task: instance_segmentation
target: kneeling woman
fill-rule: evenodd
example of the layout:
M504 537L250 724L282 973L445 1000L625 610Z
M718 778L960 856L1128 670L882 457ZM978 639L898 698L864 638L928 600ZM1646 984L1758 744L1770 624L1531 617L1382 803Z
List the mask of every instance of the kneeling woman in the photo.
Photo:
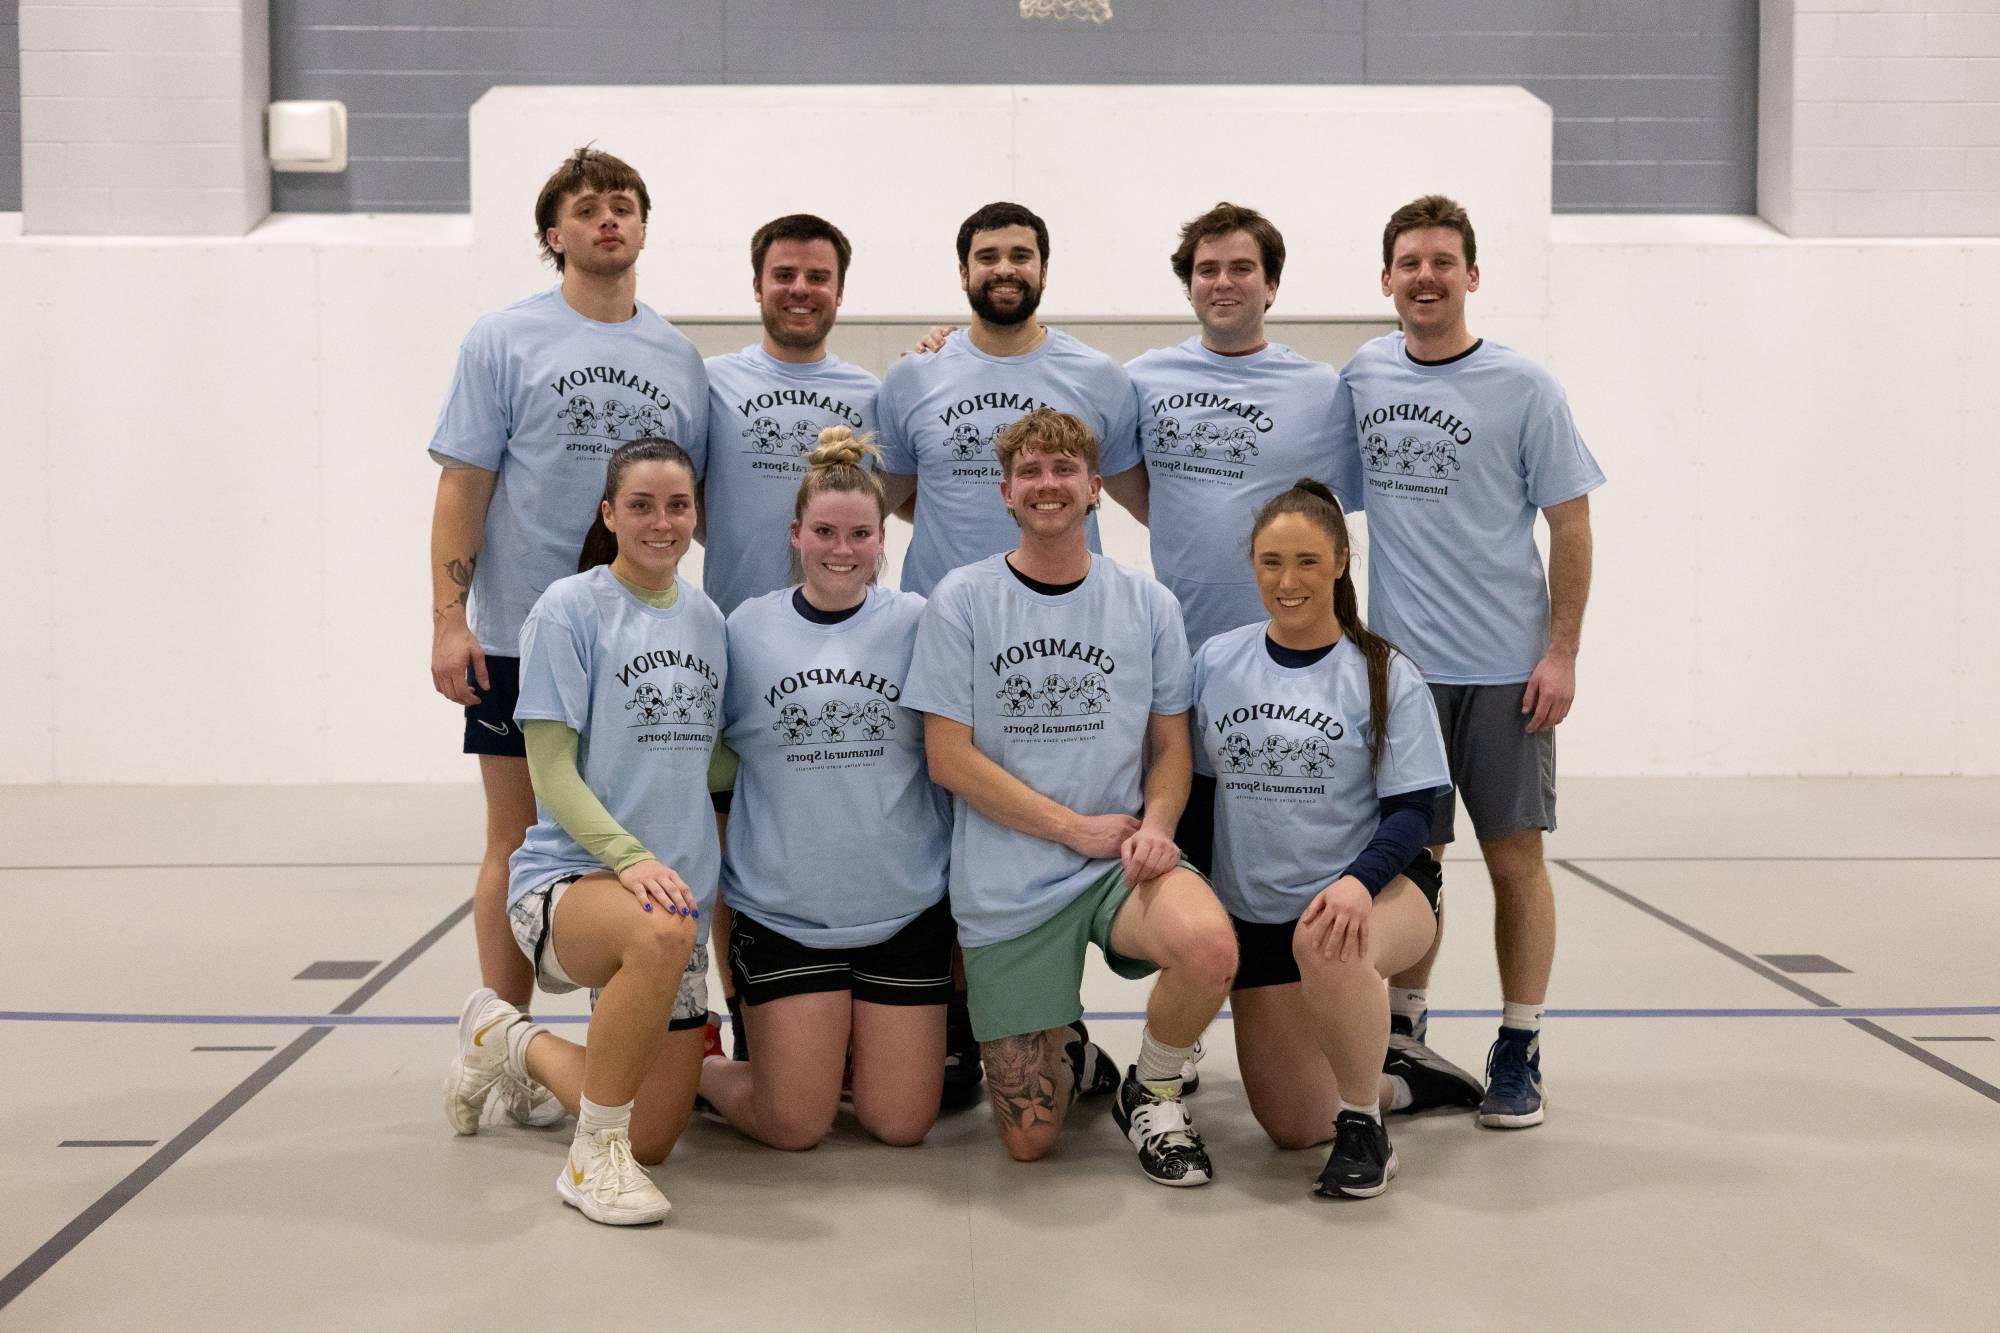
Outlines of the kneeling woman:
M446 1113L459 1133L476 1133L480 1103L503 1070L543 1083L578 1119L574 1141L556 1183L560 1198L602 1224L637 1224L661 1220L671 1207L641 1165L664 1161L688 1121L696 1091L707 1019L705 913L715 901L720 853L707 782L727 666L722 615L708 598L676 575L696 526L695 478L687 453L670 441L646 438L619 447L609 462L604 496L576 575L551 584L530 612L523 630L519 705L540 817L510 861L509 914L517 940L547 992L594 988L587 1046L579 1046L535 1025L490 990L475 991L460 1018L460 1053L446 1087Z
M1268 620L1211 638L1196 656L1194 674L1199 729L1217 779L1214 888L1238 930L1240 963L1231 999L1240 1068L1253 1115L1280 1148L1335 1143L1314 1190L1325 1196L1371 1197L1381 1192L1398 1167L1381 1111L1479 1101L1480 1084L1444 1062L1397 1051L1385 1066L1390 1021L1384 979L1422 958L1435 935L1440 874L1423 845L1434 797L1450 780L1435 708L1416 667L1359 622L1344 517L1330 490L1304 479L1263 506L1254 520L1251 556Z
M928 779L921 715L899 705L924 600L876 584L887 508L879 483L860 463L874 447L836 426L823 433L798 492L791 538L802 583L744 603L728 618L729 673L723 741L741 760L728 826L722 893L732 912L729 964L748 1028L750 1061L707 1060L702 1074L702 1096L742 1132L780 1149L809 1149L828 1132L838 1108L851 1045L853 1107L862 1127L888 1144L917 1144L936 1120L942 1087L952 928L946 896L951 828L946 798Z

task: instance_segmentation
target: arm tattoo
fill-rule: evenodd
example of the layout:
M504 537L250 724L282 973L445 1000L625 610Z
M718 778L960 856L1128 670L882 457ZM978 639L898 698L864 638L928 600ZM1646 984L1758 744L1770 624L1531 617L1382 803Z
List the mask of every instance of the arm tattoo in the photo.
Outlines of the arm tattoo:
M1060 1126L1067 1101L1064 1089L1059 1086L1047 1038L1041 1032L981 1043L982 1057L994 1112L1005 1128L1030 1129L1043 1125Z
M469 594L478 558L476 554L463 560L455 558L445 561L443 568L448 577L459 590L458 595L443 605L433 609L434 622L442 619L446 613L467 607Z

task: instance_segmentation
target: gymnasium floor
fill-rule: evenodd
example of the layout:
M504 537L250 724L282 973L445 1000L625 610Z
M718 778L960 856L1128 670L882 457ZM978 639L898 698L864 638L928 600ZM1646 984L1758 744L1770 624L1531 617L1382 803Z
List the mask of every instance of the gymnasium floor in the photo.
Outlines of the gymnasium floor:
M944 1121L920 1150L879 1149L847 1125L814 1153L783 1156L699 1122L658 1177L676 1206L665 1227L619 1231L592 1225L554 1199L566 1133L502 1128L456 1140L437 1105L456 1010L474 980L467 898L478 800L471 788L0 788L0 900L8 905L0 999L8 1132L0 1142L0 1329L570 1328L592 1323L683 1328L1948 1328L2000 1328L1994 1237L2000 1233L2000 780L1571 780L1552 849L1563 930L1544 1056L1552 1109L1542 1129L1502 1135L1452 1115L1391 1123L1403 1173L1380 1201L1332 1205L1307 1194L1324 1154L1270 1149L1243 1105L1227 1020L1213 1028L1195 1113L1219 1170L1212 1188L1176 1193L1145 1182L1101 1105L1080 1114L1051 1162L1009 1164L979 1110ZM1490 900L1476 860L1449 867L1451 925L1433 994L1432 1044L1470 1068L1481 1062L1499 1000L1490 957ZM1129 1060L1143 993L1093 964L1086 997L1098 1040Z

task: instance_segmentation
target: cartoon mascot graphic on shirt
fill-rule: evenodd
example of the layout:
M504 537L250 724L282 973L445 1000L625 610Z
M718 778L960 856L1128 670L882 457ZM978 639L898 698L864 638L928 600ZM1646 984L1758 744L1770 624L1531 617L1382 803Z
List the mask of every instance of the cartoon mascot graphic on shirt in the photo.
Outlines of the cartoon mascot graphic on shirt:
M1254 760L1254 752L1246 737L1241 732L1232 733L1226 738L1222 759L1222 767L1226 772L1237 773L1248 771Z
M1457 452L1458 446L1455 441L1445 440L1433 441L1430 450L1430 466L1433 475L1440 478L1447 477L1450 472L1459 470L1460 466Z
M695 691L684 683L675 683L669 692L668 709L674 721L685 723L690 722L696 702Z
M782 435L779 425L775 419L767 416L757 418L748 429L742 432L743 437L752 440L754 449L760 453L769 453L778 451L782 444Z
M704 684L695 689L695 706L702 716L702 721L712 724L716 721L717 706L715 689L712 685Z
M1379 469L1385 466L1390 455L1390 450L1385 437L1378 433L1371 433L1363 444L1364 460L1370 469Z
M856 711L847 703L837 700L829 700L822 705L818 720L820 733L827 741L841 741L845 739L846 729L855 719Z
M988 443L976 426L969 422L960 422L945 440L954 460L964 461L974 459L987 450Z
M1071 688L1072 682L1057 674L1051 674L1045 678L1041 695L1042 703L1042 712L1047 715L1061 715L1064 711L1064 700Z
M1260 453L1254 437L1254 432L1248 426L1240 426L1231 430L1228 435L1224 451L1227 457L1233 461L1241 462L1255 457Z
M617 398L607 398L600 409L600 422L603 435L611 439L625 439L633 418L633 410Z
M818 442L821 429L814 421L802 419L796 422L789 433L790 444L794 451L803 456L811 454Z
M812 719L798 703L787 703L781 709L778 720L772 724L772 729L780 735L787 744L797 744L809 738L813 727Z
M1160 419L1156 429L1156 449L1167 452L1177 452L1182 444L1180 423L1174 417L1165 417Z
M1021 716L1027 713L1035 697L1035 693L1030 683L1024 675L1016 673L1007 678L1000 690L996 691L996 696L1001 702L1005 713L1010 716Z
M656 406L649 404L642 404L633 413L629 422L635 438L665 437L667 429L663 418Z
M1102 713L1109 698L1108 691L1103 677L1096 673L1088 673L1080 678L1072 691L1083 713L1089 714Z
M1294 746L1284 738L1274 733L1266 736L1261 749L1264 761L1264 772L1273 775L1281 775L1285 772L1284 763L1294 752Z
M869 739L884 739L892 733L894 728L894 718L887 703L880 698L868 700L863 706L860 713L863 735Z
M667 718L667 700L652 683L641 683L635 691L634 696L625 706L627 711L637 710L638 720L634 725L663 723Z
M1314 736L1301 740L1295 747L1299 759L1300 773L1305 776L1316 777L1324 776L1332 765L1332 755L1328 743L1322 737Z
M559 414L559 418L568 428L565 433L576 435L589 435L597 419L592 401L584 395L575 395L569 399Z

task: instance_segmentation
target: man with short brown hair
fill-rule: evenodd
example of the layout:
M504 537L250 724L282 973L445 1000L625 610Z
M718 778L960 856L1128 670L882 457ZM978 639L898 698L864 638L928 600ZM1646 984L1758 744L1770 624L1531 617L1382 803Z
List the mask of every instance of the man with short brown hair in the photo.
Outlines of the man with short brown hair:
M514 941L505 910L508 860L537 816L523 742L515 719L521 626L530 608L551 581L572 573L603 488L606 459L625 441L650 436L698 442L706 432L707 385L699 355L689 340L636 298L636 262L645 242L650 199L638 171L612 155L585 146L567 158L540 189L534 210L539 247L560 276L556 285L478 320L461 345L456 372L428 449L441 468L431 529L432 685L440 695L465 708L464 751L478 756L486 807L485 851L475 886L473 914L483 982L508 1002L527 1009L533 991L533 974ZM503 1080L501 1091L517 1121L554 1124L563 1111L544 1090Z

